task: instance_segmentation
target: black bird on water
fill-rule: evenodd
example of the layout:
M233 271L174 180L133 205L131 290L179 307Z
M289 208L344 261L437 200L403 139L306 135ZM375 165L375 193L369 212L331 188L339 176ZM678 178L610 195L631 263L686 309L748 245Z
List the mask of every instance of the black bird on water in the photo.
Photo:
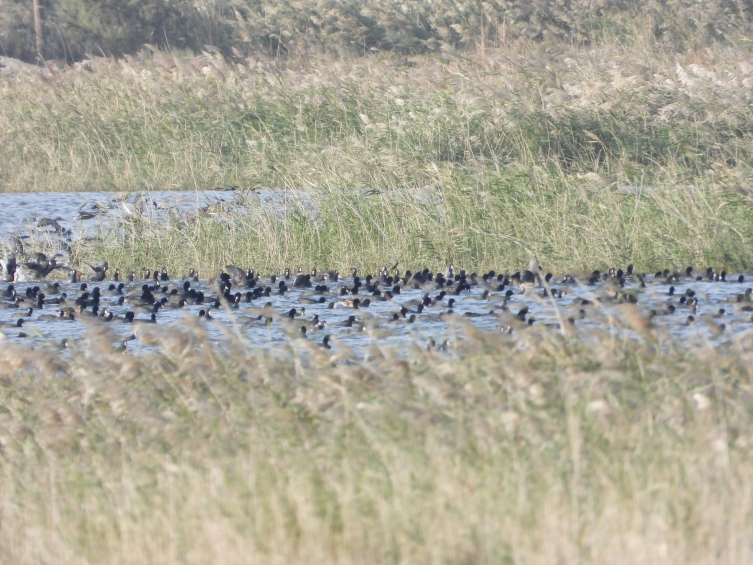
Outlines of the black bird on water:
M93 273L90 277L90 281L100 282L104 281L106 277L106 273L109 267L108 261L104 260L99 263L95 266L85 263L92 269Z
M64 267L57 263L58 258L62 258L63 255L58 254L49 259L42 253L33 253L30 257L30 261L23 263L17 264L16 269L16 280L22 282L42 280L53 271Z

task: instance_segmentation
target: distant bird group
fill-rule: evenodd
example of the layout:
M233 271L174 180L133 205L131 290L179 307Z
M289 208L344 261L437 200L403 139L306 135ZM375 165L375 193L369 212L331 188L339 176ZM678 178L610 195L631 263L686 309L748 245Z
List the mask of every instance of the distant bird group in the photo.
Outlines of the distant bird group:
M452 264L445 271L433 272L429 269L399 272L397 263L390 268L385 265L375 275L361 276L355 268L344 279L338 270L283 271L263 278L255 269L228 264L216 277L201 282L194 270L176 280L164 269L145 269L138 277L133 271L123 277L118 269L110 275L108 261L85 265L90 269L89 283L80 281L81 273L60 263L61 254L49 258L40 253L30 254L27 261L18 263L15 254L9 253L0 263L3 281L13 283L0 292L0 309L18 310L0 328L21 329L26 321L65 322L95 317L106 323L139 325L157 323L162 312L195 306L201 308L196 315L201 322L213 320L217 309L240 310L236 322L245 326L269 326L277 319L282 325L297 324L296 336L305 338L327 327L335 327L342 332L360 332L380 324L373 313L376 303L390 303L376 309L385 324L413 324L423 319L482 318L496 320L501 331L508 333L520 325L532 325L536 320L527 304L512 305L519 295L534 299L558 300L568 295L573 287L594 288L586 297L573 299L575 310L563 318L570 325L575 325L595 302L636 303L649 284L669 286L664 294L671 303L651 309L645 316L647 322L685 310L684 324L707 322L724 329L720 319L729 315L726 307L703 317L698 316L698 295L690 288L677 298L675 286L706 281L744 283L743 273L728 281L728 273L710 268L700 271L688 266L684 271L664 270L651 275L637 273L631 264L625 269L571 273L557 277L543 271L535 257L531 256L527 268L513 273L497 273L493 269L483 274L456 270ZM22 294L14 284L21 282L40 282L57 269L69 274L68 282L47 282L46 287L28 286ZM741 312L753 311L752 293L749 289L736 295L735 302ZM350 309L351 314L329 326L323 317L328 309ZM298 300L294 307L288 306L281 311L273 307L273 300ZM57 309L54 315L39 312L52 305ZM475 299L474 308L464 307L466 297ZM306 306L311 309L324 308L307 318ZM88 284L109 282L106 288ZM321 347L330 347L328 334Z
M55 255L51 259L42 253L33 253L29 256L29 260L24 262L18 262L15 253L9 253L5 258L0 260L0 275L5 283L13 281L20 282L38 281L42 280L55 270L62 269L70 270L57 262L59 258L63 258L63 255Z

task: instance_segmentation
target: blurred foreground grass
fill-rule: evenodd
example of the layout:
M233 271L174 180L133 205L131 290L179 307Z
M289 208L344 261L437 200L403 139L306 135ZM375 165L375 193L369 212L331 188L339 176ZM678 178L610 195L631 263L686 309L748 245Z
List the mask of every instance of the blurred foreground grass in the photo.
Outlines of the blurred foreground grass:
M447 352L428 351L420 339L402 351L385 348L374 337L364 357L335 341L332 351L301 339L272 350L250 346L231 333L217 344L192 322L169 327L141 327L140 340L153 350L117 353L111 345L119 339L107 329L93 326L78 348L65 355L51 347L32 348L3 341L0 352L0 561L7 563L553 563L747 563L753 556L753 429L751 425L751 334L743 334L723 348L687 347L666 335L647 333L637 337L615 320L612 333L581 332L569 337L535 327L509 335L487 333L466 325L458 326Z

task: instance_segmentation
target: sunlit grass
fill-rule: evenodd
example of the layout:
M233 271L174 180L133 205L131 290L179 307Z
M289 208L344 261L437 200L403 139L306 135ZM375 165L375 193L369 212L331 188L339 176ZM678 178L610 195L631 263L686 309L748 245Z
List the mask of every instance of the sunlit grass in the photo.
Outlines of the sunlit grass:
M176 57L156 52L122 60L92 59L41 78L35 74L4 76L0 125L4 134L2 179L5 190L83 190L190 189L234 185L246 188L398 187L411 189L450 183L447 172L482 183L495 175L536 175L533 167L571 181L644 185L664 181L688 185L707 175L741 175L751 167L749 89L753 75L747 47L715 47L679 54L602 45L595 49L545 49L524 43L470 57L423 57L411 66L385 55L343 61L312 59L287 68L261 62L229 63L218 56ZM338 176L326 166L331 151L353 161L351 167Z
M374 340L363 358L339 343L327 351L306 340L295 340L274 350L254 348L232 335L216 344L196 325L150 328L139 336L154 351L118 354L111 346L119 339L104 328L93 328L71 354L3 342L0 352L0 554L5 562L170 563L284 563L514 563L648 563L748 562L751 555L751 487L750 335L722 350L686 347L663 334L632 338L617 324L612 335L581 332L566 339L552 332L533 329L509 336L458 326L447 352L427 351L421 340L398 352Z
M111 239L95 251L123 268L166 266L175 271L194 267L209 273L231 261L266 270L298 265L377 268L387 262L438 268L452 262L471 269L516 267L531 249L551 269L598 268L631 262L643 270L705 263L737 271L751 266L750 90L753 77L748 48L715 46L679 54L605 44L593 49L544 49L524 42L465 58L454 56L420 58L413 67L384 55L350 60L311 59L283 69L264 62L229 63L216 56L176 57L158 53L116 61L95 58L42 80L15 76L2 79L0 177L4 190L186 190L234 186L244 190L288 190L288 217L262 210L253 199L243 209L184 224L138 226L135 238Z
M401 268L443 270L450 264L473 271L517 269L526 264L529 250L538 256L545 269L560 274L572 271L625 267L630 263L644 271L700 265L736 272L750 268L752 258L749 243L753 234L748 196L723 191L708 183L691 192L667 185L637 195L607 188L571 185L559 179L543 177L523 187L501 177L483 187L451 186L435 191L328 189L305 193L287 192L274 203L254 195L238 195L228 208L213 207L205 212L169 218L136 217L126 220L117 230L103 229L103 240L77 247L74 264L82 258L105 259L125 272L166 267L174 275L195 267L207 278L231 262L267 274L297 267L337 268L346 273L353 268L372 272L398 262Z
M397 351L374 339L364 355L334 341L332 351L300 338L273 350L248 344L231 332L219 343L194 324L140 329L145 351L117 352L118 336L96 326L71 351L2 341L0 348L0 561L95 563L686 563L751 562L751 337L743 332L722 348L688 346L658 332L636 335L614 320L612 333L581 330L566 337L536 326L509 336L460 325L445 352L430 351L420 338ZM750 268L753 261L750 178L750 50L737 45L674 53L614 45L553 51L522 43L464 58L448 54L403 62L381 55L354 60L308 60L286 68L253 61L235 65L213 56L179 58L158 53L119 61L95 59L42 80L0 78L0 180L3 190L170 190L238 186L232 206L158 220L138 213L93 241L76 243L68 253L74 267L96 257L126 271L167 267L175 276L192 267L209 277L230 262L268 274L289 267L374 270L399 261L400 268L518 269L533 251L547 270L558 272L635 264L638 270L710 265L733 272ZM31 250L55 251L56 242L37 232L24 244ZM275 206L258 199L254 190L272 190L280 197Z

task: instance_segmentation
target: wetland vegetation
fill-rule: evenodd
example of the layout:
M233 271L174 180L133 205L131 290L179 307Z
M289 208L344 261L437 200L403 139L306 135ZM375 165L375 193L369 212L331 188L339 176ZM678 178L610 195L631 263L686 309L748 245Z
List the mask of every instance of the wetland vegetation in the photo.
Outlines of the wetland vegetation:
M65 262L76 269L104 260L125 272L156 268L179 274L196 267L206 279L231 262L267 275L298 266L376 273L384 264L415 268L517 271L532 253L555 275L635 264L636 273L711 267L750 278L753 254L751 5L747 0L607 2L596 6L547 0L526 12L527 2L334 3L315 0L279 3L279 9L258 15L261 3L231 0L213 3L145 2L128 34L88 30L75 2L46 3L48 25L59 19L47 49L69 49L40 67L0 63L0 192L111 191L121 215L91 238L66 243ZM596 327L559 331L537 324L504 334L455 319L455 338L439 351L417 331L397 349L373 336L359 353L335 337L327 349L301 338L261 349L231 323L218 338L191 316L182 322L139 327L139 348L125 347L113 328L82 317L86 336L64 350L56 341L0 340L0 561L12 563L335 563L744 563L753 561L752 333L746 329L688 341L652 322L639 290L636 306ZM229 203L190 213L143 214L122 192L207 189L227 187ZM22 31L29 13L18 3L0 5L0 42L5 54L35 60ZM27 251L61 252L47 225L23 241ZM155 8L178 8L194 27L184 25ZM141 44L158 23L169 41ZM108 22L115 4L101 2L95 18ZM701 291L695 306L710 315Z
M660 335L629 340L623 330L579 334L576 340L539 328L513 335L461 329L466 338L445 352L427 351L421 342L403 356L374 342L366 359L337 342L328 351L301 339L273 351L247 346L231 333L218 344L194 323L179 327L149 326L141 339L157 348L143 355L113 350L111 328L93 327L85 344L66 358L57 350L3 342L0 351L0 444L2 448L0 555L6 562L131 563L312 563L480 563L648 563L745 563L751 557L751 385L751 336L726 348L687 348Z
M218 56L178 57L157 53L121 60L94 59L59 72L40 85L38 78L5 78L0 119L4 136L1 176L5 190L148 190L227 187L292 190L291 213L283 217L260 208L252 197L242 209L185 222L134 230L137 238L114 239L106 252L124 267L143 268L147 260L175 271L195 267L211 272L232 260L277 269L294 264L378 269L386 260L442 268L451 263L482 268L514 267L525 259L524 245L558 271L633 263L640 269L703 263L737 270L751 265L750 118L749 49L714 45L692 53L635 52L618 45L567 49L553 56L535 44L525 43L477 56L429 59L414 67L388 56L343 61L315 60L282 70L276 62L226 62ZM300 191L316 205L316 219L295 194Z
M450 263L483 268L515 268L525 260L524 246L555 270L602 268L632 262L641 270L701 263L737 270L751 266L751 93L752 73L748 43L716 43L678 52L651 43L626 46L615 40L594 45L546 45L520 40L500 48L470 53L451 52L407 58L383 52L363 58L335 59L325 56L283 61L261 57L227 61L217 54L185 56L146 51L121 59L93 58L47 74L9 73L2 78L0 181L5 191L208 189L216 187L302 191L316 204L316 219L300 204L284 218L264 212L251 200L246 211L201 218L194 222L136 230L137 238L114 239L106 252L125 268L164 265L175 271L195 267L211 272L232 260L277 269L296 264L377 270L386 261L443 268Z

